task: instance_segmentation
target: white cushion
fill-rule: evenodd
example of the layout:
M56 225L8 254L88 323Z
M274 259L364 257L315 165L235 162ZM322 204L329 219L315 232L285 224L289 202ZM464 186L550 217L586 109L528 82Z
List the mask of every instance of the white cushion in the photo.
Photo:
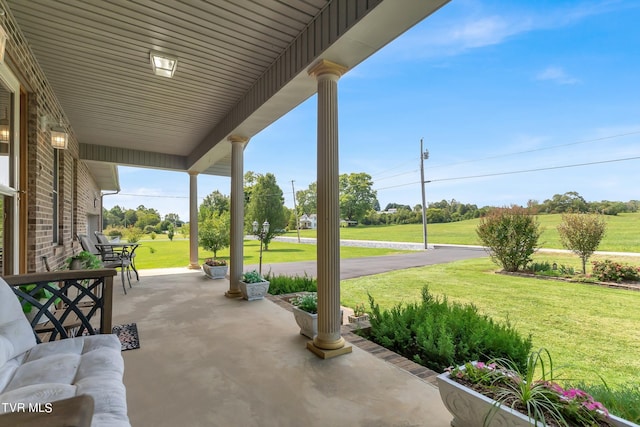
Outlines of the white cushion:
M23 353L36 345L36 340L30 324L23 313L21 305L17 297L9 285L0 277L0 366L4 365L7 361Z
M123 383L124 363L121 354L121 344L117 337L111 334L78 337L50 342L36 345L35 337L30 324L23 313L18 299L11 288L0 277L0 402L15 403L48 403L82 394L87 394L93 397L95 406L92 427L131 427L127 416L126 391ZM10 409L9 405L0 405L0 414L5 406Z

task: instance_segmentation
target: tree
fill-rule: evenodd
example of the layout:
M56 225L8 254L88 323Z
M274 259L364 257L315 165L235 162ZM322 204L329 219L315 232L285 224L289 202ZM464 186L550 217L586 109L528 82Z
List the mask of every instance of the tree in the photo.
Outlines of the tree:
M175 229L173 223L169 223L167 230L167 234L170 241L172 241L175 234Z
M221 193L217 189L204 198L203 202L200 205L198 213L199 219L201 221L210 217L215 213L220 214L225 212L229 212L230 208L230 197Z
M214 211L210 217L199 223L198 230L199 245L205 249L213 252L215 260L218 251L227 247L230 245L230 211Z
M275 236L283 233L287 223L285 216L283 191L277 184L275 176L270 173L263 175L259 174L255 175L255 183L251 188L251 195L245 217L246 221L245 228L248 233L253 234L253 222L258 221L260 231L265 220L268 221L270 225L268 233L263 239L265 250L268 250L268 245Z
M542 232L537 219L534 215L530 215L526 209L515 206L509 208L498 208L491 210L487 216L481 218L476 230L478 236L484 245L488 248L491 259L497 264L502 266L505 271L515 272L521 269L531 262L531 255L536 251L539 238Z
M561 242L564 247L581 257L582 263L583 274L586 274L586 263L589 257L595 252L606 232L606 223L603 217L598 214L564 214L560 223L557 228L560 235Z
M372 189L373 183L371 176L365 173L353 173L349 174L343 174L339 176L339 185L340 193L339 197L340 207L340 214L343 219L349 220L362 221L367 212L373 209L374 203L377 197L376 191Z
M300 216L303 214L310 214L317 213L317 182L314 182L309 185L308 189L304 190L300 190L296 192L297 209L298 209L297 215Z

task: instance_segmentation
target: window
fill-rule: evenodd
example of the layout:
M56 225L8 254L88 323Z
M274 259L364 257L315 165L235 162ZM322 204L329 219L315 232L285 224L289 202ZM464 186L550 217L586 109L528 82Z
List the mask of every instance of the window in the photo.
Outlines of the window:
M59 228L60 224L59 217L59 160L59 150L53 148L53 184L52 193L53 225L53 235L52 240L54 244L60 243L59 238Z

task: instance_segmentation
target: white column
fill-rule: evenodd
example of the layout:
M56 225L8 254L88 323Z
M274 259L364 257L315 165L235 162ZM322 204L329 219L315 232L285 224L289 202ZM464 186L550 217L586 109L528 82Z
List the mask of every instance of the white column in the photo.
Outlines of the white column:
M320 357L327 358L351 352L351 346L345 344L345 340L341 337L340 300L340 267L339 188L338 117L337 104L337 81L347 69L343 66L322 59L310 68L309 73L317 79L318 87L317 174L317 259L318 301L318 332L313 341L307 344L307 348Z
M228 138L232 145L231 188L231 199L230 214L231 218L230 243L229 289L224 295L230 298L236 298L242 296L239 286L239 282L243 273L243 252L244 230L244 222L243 159L243 149L249 138L233 135Z
M188 268L191 269L199 269L201 268L198 261L198 217L197 178L198 172L193 171L189 171L190 181L190 189L189 204L190 210L189 214L190 230L189 236L190 240L190 262Z

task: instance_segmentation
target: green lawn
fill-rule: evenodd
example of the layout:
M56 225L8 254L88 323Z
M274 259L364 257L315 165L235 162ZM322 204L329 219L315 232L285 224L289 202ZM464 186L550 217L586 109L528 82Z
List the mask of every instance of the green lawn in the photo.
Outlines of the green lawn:
M640 212L638 213L623 213L616 216L605 216L607 223L607 233L598 250L604 251L640 252ZM389 241L422 242L422 224L409 224L407 225L367 226L341 228L341 239ZM475 231L479 220L470 220L450 223L428 224L428 243L481 245ZM556 227L560 223L561 215L555 214L551 215L539 215L538 219L544 231L540 239L540 247L562 249ZM315 230L301 230L301 237L315 237ZM297 236L296 231L291 231L286 236Z
M177 240L171 241L163 239L155 240L143 240L136 251L136 268L143 269L177 267L189 265L189 240ZM268 251L263 252L263 263L271 263L316 260L316 245L278 242L271 242ZM393 249L346 247L341 247L341 258L348 258L386 255L404 252ZM244 245L244 264L257 264L259 260L259 240L245 240ZM213 253L199 247L199 262L203 262L205 258L212 257ZM218 258L229 259L229 249L218 252Z
M357 303L367 302L367 293L371 294L382 307L389 308L398 303L413 301L419 298L422 287L428 285L432 294L445 295L452 301L475 304L480 310L497 320L510 320L522 334L532 334L535 349L545 347L550 350L557 365L572 365L564 371L565 377L574 380L584 379L587 383L598 383L598 373L611 384L640 383L640 309L640 292L619 290L591 285L507 276L494 273L497 267L487 258L483 258L398 271L342 281L341 304L352 307Z

